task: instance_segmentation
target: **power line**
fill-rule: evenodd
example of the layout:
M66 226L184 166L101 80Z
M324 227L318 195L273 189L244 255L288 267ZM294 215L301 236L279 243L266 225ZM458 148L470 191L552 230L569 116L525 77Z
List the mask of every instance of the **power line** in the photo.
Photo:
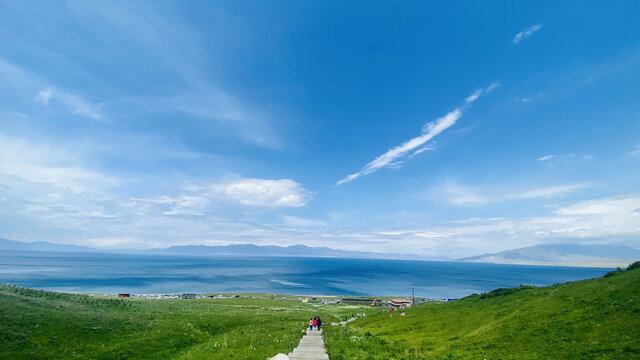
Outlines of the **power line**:
M414 283L415 282L411 281L411 285L412 301L412 305L415 305L416 304L415 299L415 290Z

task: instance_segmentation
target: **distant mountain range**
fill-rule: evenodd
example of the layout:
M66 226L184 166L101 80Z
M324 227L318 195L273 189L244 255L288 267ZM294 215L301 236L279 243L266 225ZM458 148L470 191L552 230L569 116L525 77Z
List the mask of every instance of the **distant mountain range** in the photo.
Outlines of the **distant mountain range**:
M0 249L12 250L52 252L101 252L112 253L174 255L193 256L280 256L303 257L320 257L388 259L407 260L444 260L433 258L426 258L411 254L396 254L339 250L323 247L310 247L302 245L297 245L285 247L279 246L260 246L252 244L238 244L223 246L190 245L184 246L174 246L166 248L141 250L129 249L121 249L115 250L99 249L83 246L57 244L40 241L28 243L0 238Z
M37 251L48 252L95 252L99 250L84 246L60 244L56 244L42 241L30 242L22 242L0 238L0 249L9 250Z
M614 245L585 245L567 244L539 245L493 253L457 259L442 258L429 258L411 254L396 254L340 250L323 247L312 247L301 245L297 245L285 247L279 246L260 246L252 244L241 244L222 246L189 245L185 246L174 246L166 248L141 250L129 249L110 250L93 248L84 246L56 244L40 241L27 243L0 238L0 249L10 250L50 252L92 252L138 254L174 255L181 256L275 256L308 257L358 258L379 259L477 262L512 264L539 265L592 266L601 266L608 267L625 266L634 261L640 259L640 250L630 247Z
M496 253L491 253L458 259L460 261L511 264L552 265L583 266L603 266L608 267L625 266L634 261L640 259L640 250L630 247L615 245L589 245L567 244L551 244L547 245L539 245L504 251Z
M310 247L303 245L296 245L284 247L280 246L260 246L252 244L233 244L235 245L217 246L191 245L185 246L173 246L168 248L160 249L145 250L145 252L150 253L172 255L193 255L206 256L232 255L255 256L282 256L305 257L329 257L352 258L367 258L390 259L413 260L426 260L426 258L411 254L394 254L338 250L324 247Z

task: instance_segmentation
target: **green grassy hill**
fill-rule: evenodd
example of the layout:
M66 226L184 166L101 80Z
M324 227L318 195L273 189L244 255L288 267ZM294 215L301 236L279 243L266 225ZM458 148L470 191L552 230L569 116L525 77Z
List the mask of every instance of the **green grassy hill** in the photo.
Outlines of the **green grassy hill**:
M287 353L297 345L302 335L301 330L306 327L311 316L320 315L326 322L335 321L354 311L354 307L342 306L316 306L295 301L250 299L246 298L212 300L208 299L188 300L110 299L33 290L0 284L0 359L252 359L266 359L280 352Z
M640 359L640 269L614 272L614 276L574 282L541 288L528 287L495 290L487 294L470 296L459 301L443 304L427 304L408 309L404 318L397 311L391 319L387 313L367 317L344 327L334 327L325 331L325 341L331 360L352 359L580 359Z
M404 318L397 311L392 319L385 310L339 305L304 304L294 301L241 298L220 300L201 299L187 300L112 299L57 293L0 285L0 359L266 359L280 352L287 353L296 346L311 315L320 315L327 324L358 312L367 312L367 317L345 326L325 327L324 338L331 360L422 359L640 359L640 268L632 270L613 272L611 276L542 288L522 287L515 289L501 289L446 304L427 304L408 309Z

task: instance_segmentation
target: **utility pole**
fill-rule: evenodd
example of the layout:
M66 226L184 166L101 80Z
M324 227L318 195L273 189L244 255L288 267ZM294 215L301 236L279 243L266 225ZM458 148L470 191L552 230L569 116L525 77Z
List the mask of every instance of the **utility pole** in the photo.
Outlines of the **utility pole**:
M415 282L411 281L411 285L412 299L412 305L415 305L416 304L415 299L415 292L414 283Z

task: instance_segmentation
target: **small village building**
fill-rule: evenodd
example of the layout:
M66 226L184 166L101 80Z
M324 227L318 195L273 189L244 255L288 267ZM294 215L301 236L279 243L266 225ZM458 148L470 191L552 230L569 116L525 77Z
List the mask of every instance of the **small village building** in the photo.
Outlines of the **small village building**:
M128 293L120 293L119 292L118 297L126 298L130 297L130 294Z
M375 300L373 299L365 299L349 298L345 298L341 300L341 302L347 304L356 304L369 305Z
M196 298L196 294L190 293L184 293L182 296L183 299L194 299Z
M323 299L322 298L321 303L326 304L336 304L340 303L340 300L329 300Z
M393 307L400 307L405 308L403 307L408 307L412 306L412 302L410 300L406 299L393 299L387 303Z

